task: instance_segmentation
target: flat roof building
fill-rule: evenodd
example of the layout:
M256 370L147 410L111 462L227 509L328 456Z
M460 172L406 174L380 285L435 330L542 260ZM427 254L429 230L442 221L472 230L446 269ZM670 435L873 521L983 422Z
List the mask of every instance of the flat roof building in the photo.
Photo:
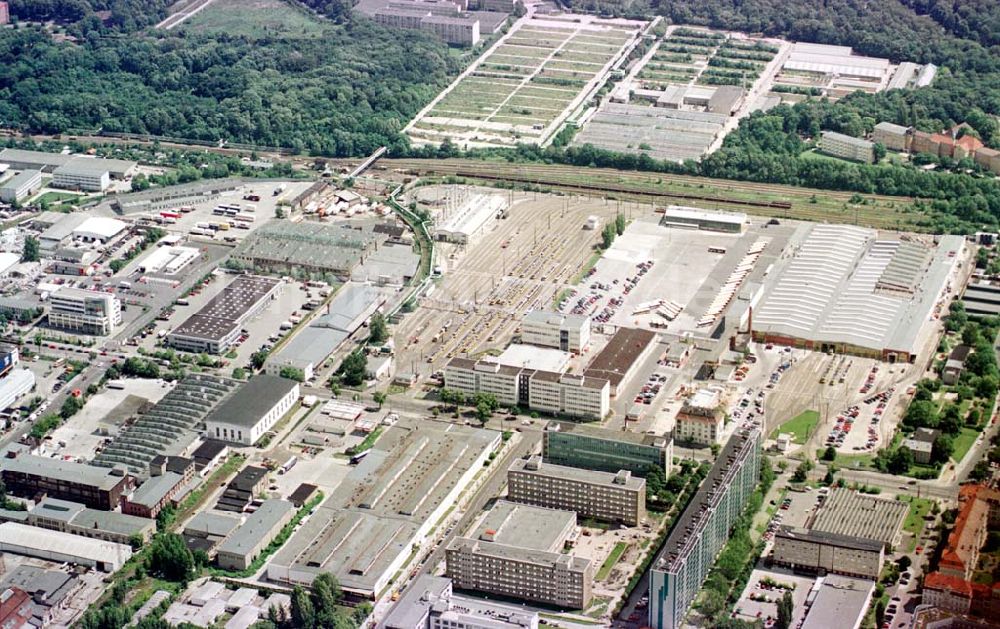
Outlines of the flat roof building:
M872 164L875 160L874 143L863 139L831 131L822 131L818 146L820 150L828 154L845 159Z
M515 502L575 512L580 518L593 519L633 526L639 525L645 517L645 479L632 476L627 470L611 473L543 463L541 455L535 455L528 459L516 459L508 470L508 499Z
M102 159L75 157L52 171L53 177L51 185L55 187L92 192L104 192L110 185L110 169Z
M593 564L590 560L565 554L561 552L575 530L576 515L572 512L547 509L499 500L470 537L455 537L446 549L446 574L458 588L478 591L575 609L586 608L590 603L592 594Z
M10 451L5 458L0 459L0 472L7 490L13 494L30 498L41 493L60 499L79 502L96 509L111 510L117 507L129 481L129 477L120 469L112 469Z
M166 338L167 345L180 350L200 353L223 354L236 342L244 322L260 313L279 293L282 283L281 279L249 275L243 275L236 278L219 294L214 297L197 312L168 334Z
M722 439L725 419L725 408L722 391L715 388L700 388L684 401L676 417L675 437L678 441L706 446L717 444Z
M205 418L206 434L216 440L237 445L249 446L255 444L267 432L290 410L299 397L299 382L290 379L266 374L261 374L253 377Z
M123 232L128 228L128 224L122 221L116 219L105 217L91 216L78 226L72 230L72 234L73 238L85 242L96 242L105 243L111 240Z
M926 428L918 428L914 433L903 440L901 446L910 450L913 455L915 462L923 464L930 463L933 450L933 445L935 441L940 434L940 431Z
M710 211L698 208L672 205L665 208L661 224L666 227L682 228L731 233L742 233L748 223L746 214L741 213Z
M724 446L711 470L686 508L676 521L659 555L653 562L650 573L649 594L649 624L655 629L675 629L681 626L683 620L715 561L730 536L730 529L742 513L759 480L761 457L761 434L758 428L735 433Z
M861 579L835 575L823 578L804 619L800 625L800 629L826 629L833 627L848 629L857 629L861 627L875 589L875 581L871 579Z
M798 571L808 571L822 575L832 573L871 579L879 579L885 558L885 547L883 542L796 527L781 526L775 534L772 558L774 563Z
M296 509L289 501L270 499L264 501L216 550L216 561L221 568L231 570L246 570L293 517Z
M9 203L20 202L41 188L42 179L40 170L25 170L16 174L0 185L0 200Z
M108 335L122 323L121 304L119 298L112 294L76 288L61 288L49 296L50 306L46 321L51 327L83 334L102 336Z
M85 537L103 540L121 544L130 544L135 537L147 542L156 531L156 524L152 520L114 511L98 510L87 507L81 503L45 497L29 511L26 523L43 529L59 531Z
M550 464L614 473L624 469L639 477L645 477L652 467L659 467L669 476L672 461L673 443L669 436L659 436L621 431L615 431L595 426L570 422L549 421L543 434L543 461Z
M107 572L116 572L132 555L132 548L127 545L50 530L13 522L0 523L0 551L40 558L59 563L73 563Z
M809 525L811 530L843 535L880 542L890 549L898 545L903 522L909 509L907 504L900 501L869 496L847 488L833 488L821 508L817 511Z
M876 124L873 131L872 140L877 143L881 143L885 148L896 151L909 151L913 128L899 125L884 121Z
M538 629L539 617L537 612L499 603L455 595L452 586L452 580L445 578L422 573L379 625L383 629Z
M159 513L181 489L184 485L185 479L183 475L168 471L157 476L152 476L136 489L133 494L124 500L122 504L122 512L144 518L155 519Z
M521 339L523 343L544 347L551 347L564 351L579 354L590 344L591 319L586 316L557 313L540 310L534 310L523 316L521 328Z
M384 432L365 457L300 527L268 564L267 574L270 580L284 583L309 585L318 573L329 572L334 574L344 590L355 596L370 599L386 589L411 555L415 546L431 543L430 532L459 499L502 440L497 432L429 420L412 420L404 418Z

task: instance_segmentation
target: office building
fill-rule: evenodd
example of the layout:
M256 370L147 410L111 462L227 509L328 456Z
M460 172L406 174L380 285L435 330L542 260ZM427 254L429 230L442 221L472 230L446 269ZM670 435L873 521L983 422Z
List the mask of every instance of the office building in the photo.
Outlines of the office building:
M881 122L875 125L872 137L872 141L876 143L881 143L886 149L897 151L909 151L911 142L913 129L910 127L906 127L887 122Z
M669 476L672 461L673 441L669 436L658 436L622 431L614 431L599 427L570 422L549 421L543 434L543 462L556 465L614 473L624 469L636 476L645 477L652 467L659 467Z
M589 316L572 315L536 310L526 314L522 320L521 331L521 339L523 343L545 347L552 347L565 351L579 354L589 345L591 325Z
M807 524L809 529L817 531L843 535L880 542L890 550L898 545L904 520L908 511L908 505L898 500L878 498L845 488L833 488L822 506Z
M822 131L818 147L822 152L841 158L866 163L871 163L875 162L874 143L866 140L831 131Z
M445 367L445 387L470 395L480 392L493 394L502 405L512 406L559 415L592 419L600 419L608 414L610 407L610 385L607 379L538 370L501 364L495 360L473 360L462 358L453 358Z
M80 502L91 508L112 510L118 506L122 495L129 485L129 477L120 469L112 469L10 451L5 458L0 459L0 472L7 490L11 494L29 498L39 494L70 501Z
M735 433L725 445L711 470L692 500L676 522L659 555L653 562L650 573L649 610L649 624L655 629L675 629L681 626L684 617L730 535L730 529L745 509L746 505L758 482L761 462L761 435L758 428Z
M725 421L725 413L722 394L721 390L704 388L697 391L684 402L676 418L675 438L680 442L689 443L705 446L716 444L721 440Z
M270 499L264 501L216 550L216 562L221 568L231 570L246 570L293 517L296 509L289 501Z
M645 480L631 475L626 469L613 473L587 470L544 463L540 455L535 455L528 459L516 459L508 470L508 499L514 502L576 512L578 517L622 524L626 526L638 526L645 518Z
M741 213L710 211L692 207L670 205L666 207L660 224L666 227L703 230L730 233L742 233L748 223L747 216Z
M132 555L132 549L128 545L96 539L91 539L59 531L41 529L37 527L14 522L0 523L0 551L34 557L58 563L74 564L106 572L116 572Z
M561 552L575 533L575 513L548 509L499 500L471 537L455 537L446 549L446 574L458 588L548 604L571 609L585 609L591 602L594 571L592 561Z
M0 185L0 200L9 203L13 203L22 201L41 188L42 180L40 171L36 170L25 170L15 175Z
M80 503L46 497L29 511L26 523L43 529L59 531L80 536L122 544L130 544L133 539L140 539L144 542L149 540L156 531L156 523L152 520L116 512L91 509Z
M208 415L205 419L206 433L212 439L230 444L247 446L255 444L267 432L290 410L299 397L299 382L273 375L261 374L252 378Z
M513 606L458 595L454 594L451 579L422 573L379 625L383 629L537 629L539 622L539 613Z
M180 350L199 353L222 354L235 344L241 333L243 323L260 313L279 294L282 283L281 279L249 275L242 275L233 280L223 291L214 297L197 312L168 334L166 338L166 345Z
M883 566L885 555L885 546L882 542L843 535L787 526L781 526L775 534L772 560L777 565L784 566L797 571L807 571L822 575L831 573L870 579L878 579Z
M74 288L61 288L49 296L50 307L47 317L48 324L52 327L82 334L104 336L108 335L122 322L121 301L113 294Z
M104 192L110 185L110 171L102 159L75 158L53 170L53 177L51 185L54 187L91 192Z
M657 335L653 332L644 329L623 327L618 329L605 346L594 358L584 372L585 376L595 379L607 379L610 384L610 395L615 396L620 394L622 388L635 372L636 368L642 364L656 345Z

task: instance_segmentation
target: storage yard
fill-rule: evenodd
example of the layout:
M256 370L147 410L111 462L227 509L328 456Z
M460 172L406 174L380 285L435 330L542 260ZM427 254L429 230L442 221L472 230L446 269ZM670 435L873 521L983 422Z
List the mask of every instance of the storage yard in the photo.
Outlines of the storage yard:
M555 133L570 113L603 84L612 68L618 66L633 45L644 23L617 19L601 19L583 15L565 15L558 17L539 17L519 22L491 52L478 59L471 69L447 89L405 129L412 142L438 144L447 137L461 147L512 146L519 142L544 143Z

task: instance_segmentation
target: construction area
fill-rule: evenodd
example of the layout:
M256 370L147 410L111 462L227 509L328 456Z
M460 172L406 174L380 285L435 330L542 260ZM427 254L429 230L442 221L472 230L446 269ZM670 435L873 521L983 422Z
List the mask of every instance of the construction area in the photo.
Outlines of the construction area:
M517 22L508 34L478 60L408 125L404 130L414 144L440 144L446 137L461 147L513 146L521 142L544 144L555 134L572 112L594 94L607 80L611 71L624 63L646 23L620 19L603 19L587 15L564 14L559 16L537 16Z

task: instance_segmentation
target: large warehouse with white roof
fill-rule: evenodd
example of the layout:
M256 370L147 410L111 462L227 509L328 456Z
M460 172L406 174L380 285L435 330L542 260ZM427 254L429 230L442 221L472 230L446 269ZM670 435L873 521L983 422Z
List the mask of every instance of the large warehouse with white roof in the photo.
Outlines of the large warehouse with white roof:
M964 240L958 236L943 236L936 247L897 237L882 237L874 230L852 226L807 224L799 228L792 240L793 255L783 260L769 279L765 296L752 314L752 333L757 340L813 349L879 357L889 361L913 361L920 349L922 328L930 319L964 247Z

